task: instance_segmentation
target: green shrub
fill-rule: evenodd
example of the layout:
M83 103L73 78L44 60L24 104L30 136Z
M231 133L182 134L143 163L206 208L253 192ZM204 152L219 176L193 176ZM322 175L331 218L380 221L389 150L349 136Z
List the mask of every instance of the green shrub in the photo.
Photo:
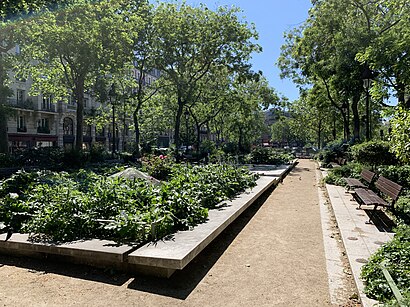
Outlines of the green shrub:
M355 145L350 148L350 153L352 157L356 162L372 166L373 168L377 165L389 165L397 163L395 157L389 150L389 143L382 141L370 141L359 144Z
M16 166L16 162L13 156L7 154L1 153L0 154L0 167L11 167Z
M231 198L248 187L254 186L257 176L247 170L227 165L218 165L194 166L177 164L170 166L169 181L154 187L142 179L130 180L118 177L112 178L82 169L72 174L51 172L20 173L7 180L0 181L0 219L0 223L13 226L14 230L30 233L32 239L59 241L68 241L89 238L108 238L120 241L131 241L139 243L159 239L178 230L188 228L205 221L208 215L208 209L215 208L221 201ZM14 218L17 212L23 213L28 219L17 222Z
M168 178L171 172L173 164L170 157L168 156L162 155L158 156L154 156L150 155L152 156L145 156L143 159L143 170L149 174L151 176L159 180L168 180Z
M392 166L383 166L378 168L378 173L383 176L403 186L405 189L410 190L410 165L396 166L390 165Z
M230 154L235 155L233 154L238 154L239 151L237 143L232 142L228 142L223 144L222 149L226 154Z
M345 186L346 184L345 180L343 178L351 177L352 178L360 178L360 174L362 170L362 166L360 164L356 163L348 163L348 164L329 170L328 175L324 178L325 183L330 184L338 185L341 186Z
M205 140L201 142L199 149L200 155L203 157L207 156L209 153L209 155L213 155L216 151L216 143L210 140Z
M391 275L396 284L406 298L410 297L410 226L406 225L401 225L396 229L396 233L393 239L384 245L374 254L370 258L368 263L363 266L361 276L365 283L365 293L370 297L385 302L393 299L393 294L389 287L380 267L381 261L386 261L386 267Z
M410 197L408 194L407 196L403 196L399 197L395 206L395 215L408 225L410 225Z
M265 164L278 165L285 164L294 159L293 155L286 153L280 153L271 148L257 147L252 150L250 154L246 155L244 158L244 163L257 164Z

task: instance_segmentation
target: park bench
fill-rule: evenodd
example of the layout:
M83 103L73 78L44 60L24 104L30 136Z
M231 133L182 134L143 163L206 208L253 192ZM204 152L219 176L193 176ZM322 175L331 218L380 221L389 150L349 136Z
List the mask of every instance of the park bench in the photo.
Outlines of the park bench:
M337 157L336 160L337 163L341 166L345 165L347 162L347 160L346 159L341 157Z
M358 188L367 189L368 189L371 183L372 183L376 176L376 174L366 169L363 169L360 175L361 179L361 180L354 178L344 178L345 182L346 182L347 186L346 188L347 192L353 189L353 190Z
M361 209L361 205L365 205L374 206L374 210L376 210L378 206L390 208L390 210L394 211L394 205L397 200L402 189L402 186L382 176L381 175L375 183L375 187L377 188L379 194L375 193L373 190L360 188L355 189L353 195L359 204L358 209ZM381 196L384 196L388 198L388 200L383 199Z

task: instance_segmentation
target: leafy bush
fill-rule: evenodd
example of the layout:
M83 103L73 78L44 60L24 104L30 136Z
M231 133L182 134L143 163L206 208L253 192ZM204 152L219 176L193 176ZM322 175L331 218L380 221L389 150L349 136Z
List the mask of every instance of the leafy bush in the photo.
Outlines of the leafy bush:
M405 223L408 225L410 225L410 196L406 195L408 196L403 196L399 197L395 206L395 215Z
M120 241L132 241L140 243L161 238L177 230L191 227L206 220L209 210L225 199L231 198L248 187L254 186L257 176L244 169L238 169L232 166L222 165L193 166L185 165L173 165L168 176L169 181L159 186L153 186L143 180L129 180L117 177L113 178L82 170L72 174L51 172L21 173L1 182L0 187L0 202L4 204L0 208L0 223L13 226L14 230L30 233L32 239L59 241L67 241L86 238L108 238ZM17 221L16 215L20 211L27 218Z
M333 161L338 157L343 157L346 155L346 151L348 147L348 144L345 144L343 141L339 140L335 140L337 141L329 142L326 146L326 147L317 154L317 158L326 165Z
M389 150L389 143L382 141L370 141L359 144L355 145L350 148L350 152L353 159L357 162L364 164L369 165L373 167L377 165L390 165L396 163L395 157Z
M356 163L349 163L340 167L329 170L328 175L324 178L325 183L330 184L338 185L341 186L345 186L346 184L345 180L343 178L351 177L352 178L360 178L360 174L362 170L362 166L360 164Z
M15 160L13 156L7 154L1 153L0 154L0 167L11 167L15 165Z
M259 147L255 147L251 152L251 153L246 156L245 157L244 161L245 163L256 164L264 164L279 165L288 163L294 158L291 154L287 153L279 153L273 149L271 148Z
M399 107L391 120L391 125L392 129L391 134L391 147L392 151L400 161L406 163L410 163L410 145L409 147L410 139L409 131L410 127L410 111L404 108Z
M210 140L205 140L201 142L199 149L199 151L202 157L206 157L205 156L214 154L216 151L216 143Z
M403 186L405 189L410 190L410 165L396 166L390 165L392 166L383 166L378 168L378 173L383 176Z
M408 298L410 297L410 226L406 225L401 225L396 229L396 233L393 239L384 245L374 254L370 258L368 263L363 266L361 276L365 283L365 291L368 296L383 302L393 299L393 294L389 287L380 267L381 261L386 261L386 267L400 290L401 290L404 296Z
M226 142L228 143L224 143L222 149L226 154L238 154L239 150L237 143L231 142Z
M154 156L150 155L152 156L145 156L143 159L143 167L144 171L148 173L151 176L159 180L167 180L171 172L173 164L172 164L171 160L172 159L167 156L163 155L158 156Z

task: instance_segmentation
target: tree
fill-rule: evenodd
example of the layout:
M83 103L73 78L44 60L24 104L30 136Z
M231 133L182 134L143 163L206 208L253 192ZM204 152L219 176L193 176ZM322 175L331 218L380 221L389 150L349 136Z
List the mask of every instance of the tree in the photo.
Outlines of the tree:
M222 117L223 126L226 131L225 133L230 141L235 141L238 145L238 149L243 152L248 150L250 145L260 138L266 127L264 120L264 115L261 109L266 109L272 105L277 105L279 102L279 98L275 92L268 85L265 78L256 79L240 80L240 78L236 78L233 83L231 92L229 94L230 102L222 113L217 115Z
M314 5L310 12L310 16L303 26L286 34L287 39L278 62L282 72L282 77L291 77L296 83L308 85L316 84L325 88L328 99L334 108L338 110L343 120L345 130L349 139L350 134L349 119L347 110L351 109L353 116L354 139L360 139L360 125L359 104L361 95L364 91L361 78L363 66L356 58L357 53L368 46L372 38L373 33L369 32L366 21L361 10L356 4L355 0L344 2L333 0L324 1L314 1Z
M51 0L33 0L31 1L19 0L13 1L0 1L0 42L2 42L0 45L0 153L8 153L8 145L7 122L8 116L13 112L7 103L7 98L13 95L13 93L7 84L9 80L8 72L11 68L10 61L11 53L9 52L14 46L15 48L14 32L18 19L29 13L35 13L49 6L55 6L67 3L67 1Z
M384 0L380 0L373 3L356 0L355 3L362 11L367 21L369 32L373 33L371 44L357 54L357 58L363 63L367 63L372 69L378 73L378 81L382 87L390 88L394 90L398 99L398 103L403 107L410 109L410 100L405 100L406 91L408 91L407 85L410 83L410 73L409 69L410 53L410 22L408 18L410 11L410 3L405 0L396 0L392 1Z
M261 48L251 41L257 36L254 28L241 21L237 16L238 9L221 7L216 11L212 11L202 5L198 7L192 7L183 3L179 5L166 3L160 3L156 9L153 23L158 35L154 47L157 52L155 66L162 71L164 78L176 94L176 102L177 110L175 116L175 142L177 151L180 145L180 132L181 118L184 108L193 102L199 81L204 78L213 66L225 67L231 72L245 70L249 68L247 61L253 51L257 51Z
M58 99L65 99L71 95L75 98L77 105L76 141L74 146L78 151L82 149L83 132L84 92L92 90L97 78L103 76L110 76L124 67L125 63L131 63L133 58L131 34L138 31L136 17L132 14L138 7L139 1L132 2L120 0L103 0L95 3L84 0L79 0L67 5L65 9L57 12L47 12L30 20L24 21L18 32L18 40L22 47L22 55L25 61L23 66L33 80L32 93L38 93L52 94Z

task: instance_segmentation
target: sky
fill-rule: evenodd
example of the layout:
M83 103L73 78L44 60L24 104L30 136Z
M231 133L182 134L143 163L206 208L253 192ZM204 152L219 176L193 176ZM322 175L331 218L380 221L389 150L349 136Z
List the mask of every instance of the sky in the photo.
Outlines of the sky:
M196 6L200 3L206 4L209 9L214 9L220 6L230 6L234 5L242 9L244 18L249 23L254 23L259 34L259 38L258 42L263 48L262 53L254 54L251 61L254 71L262 70L264 75L268 80L270 85L279 93L290 99L290 101L296 100L299 96L299 92L295 85L289 80L280 78L280 71L275 64L280 54L280 47L284 43L283 34L284 32L300 25L305 21L308 16L308 11L311 6L310 0L186 0L186 3L191 5Z

